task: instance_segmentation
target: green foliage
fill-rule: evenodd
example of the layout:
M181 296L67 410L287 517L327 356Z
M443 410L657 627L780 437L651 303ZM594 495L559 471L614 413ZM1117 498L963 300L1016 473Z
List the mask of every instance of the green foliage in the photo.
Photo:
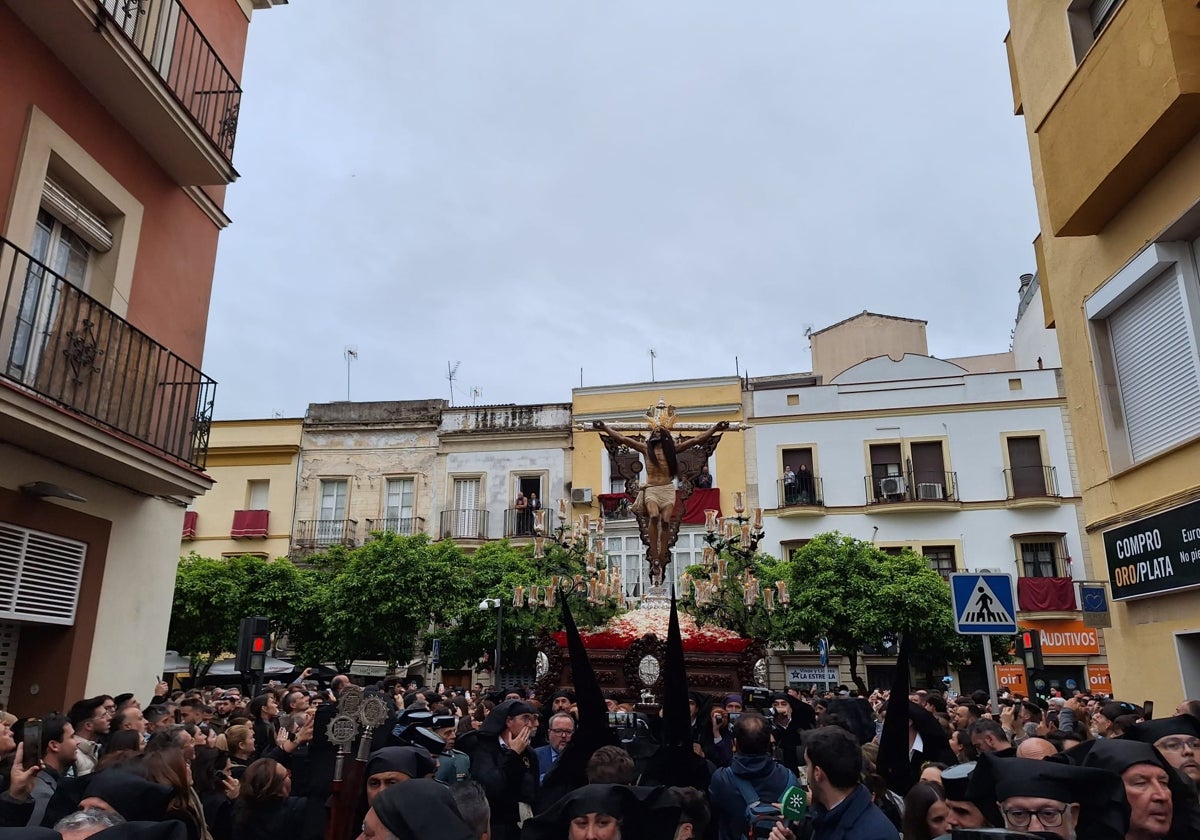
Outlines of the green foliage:
M727 561L728 574L724 585L706 604L697 603L694 589L685 586L685 594L680 603L680 608L694 617L698 625L713 623L738 633L746 638L777 640L782 638L781 607L773 613L766 610L764 599L760 598L754 606L746 606L744 589L740 577L749 569L759 580L763 588L774 587L775 581L788 579L791 564L764 553L756 553L747 561L732 553L723 552L721 556ZM705 579L711 571L702 564L687 567L685 573L692 579Z
M204 676L219 655L233 652L236 647L239 622L244 616L261 615L270 618L273 632L288 632L296 626L301 614L301 607L308 595L308 583L292 563L285 560L270 561L250 556L211 560L193 553L181 559L177 572L171 620L167 643L170 648L190 658L192 676Z

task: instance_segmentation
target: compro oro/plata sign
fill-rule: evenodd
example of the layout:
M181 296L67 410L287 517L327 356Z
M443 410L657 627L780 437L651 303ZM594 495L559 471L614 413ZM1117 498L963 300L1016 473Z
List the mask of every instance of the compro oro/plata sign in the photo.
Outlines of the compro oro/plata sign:
M1200 586L1200 500L1139 520L1134 523L1104 532L1103 537L1113 600L1121 600L1148 596Z

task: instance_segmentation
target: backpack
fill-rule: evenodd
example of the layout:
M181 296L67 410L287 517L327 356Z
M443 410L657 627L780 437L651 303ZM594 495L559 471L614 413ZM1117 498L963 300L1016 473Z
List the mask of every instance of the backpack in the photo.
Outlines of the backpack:
M757 791L749 781L739 776L730 769L726 768L744 800L746 804L744 820L747 825L745 837L749 840L768 837L772 829L783 816L781 811L774 803L762 802ZM784 767L787 774L784 790L797 784L797 780L791 769Z

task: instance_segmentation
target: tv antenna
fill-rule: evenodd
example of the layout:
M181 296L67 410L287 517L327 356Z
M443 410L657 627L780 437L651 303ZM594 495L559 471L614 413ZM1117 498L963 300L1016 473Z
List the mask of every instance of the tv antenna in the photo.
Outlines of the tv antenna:
M655 376L655 369L654 362L656 358L656 352L654 348L650 348L648 352L649 353L651 370L651 380L652 382L656 381Z
M358 350L357 346L348 346L344 347L344 355L346 362L347 399L347 403L351 400L350 391L350 364L352 360L356 361L358 358Z
M448 372L447 376L450 386L450 405L454 406L454 384L461 361L454 363L452 367L449 361L447 363Z
M478 399L482 397L483 391L480 386L473 386L471 389L472 404L475 405L478 403Z

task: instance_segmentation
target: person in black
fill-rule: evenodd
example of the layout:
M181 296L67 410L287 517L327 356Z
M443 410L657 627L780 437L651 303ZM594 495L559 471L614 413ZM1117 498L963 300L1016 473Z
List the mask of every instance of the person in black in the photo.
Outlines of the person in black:
M801 505L815 504L815 493L813 477L806 465L801 464L796 475L798 500Z
M496 840L518 840L520 836L521 803L531 804L536 801L540 774L537 756L530 743L538 724L537 708L521 700L506 700L495 707L488 715L480 729L463 735L457 746L470 757L471 777L485 788L491 811L491 839Z
M693 481L693 486L697 488L706 489L712 488L713 484L713 479L711 474L708 469L707 465L702 465L699 473Z

